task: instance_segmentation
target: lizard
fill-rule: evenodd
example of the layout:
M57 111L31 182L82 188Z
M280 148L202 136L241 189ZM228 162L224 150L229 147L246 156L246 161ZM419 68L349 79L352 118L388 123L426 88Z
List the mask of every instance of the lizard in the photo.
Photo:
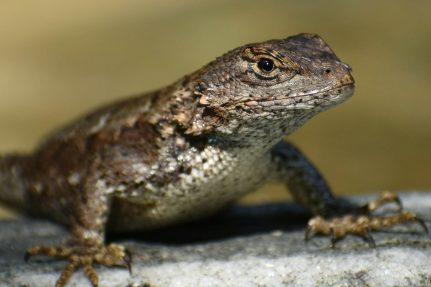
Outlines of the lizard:
M193 220L210 215L245 194L255 190L268 181L285 183L296 201L316 216L310 220L306 238L315 233L330 235L334 243L348 234L357 235L373 243L369 231L411 221L421 222L414 213L401 211L390 218L374 216L369 213L379 206L388 202L401 203L395 194L387 193L363 206L344 204L334 196L322 175L300 150L285 138L315 115L343 102L352 96L355 84L350 66L340 60L326 42L319 35L303 33L286 38L245 45L227 52L200 69L159 90L109 104L91 113L48 136L33 153L25 154L8 154L0 157L0 201L34 215L45 216L65 225L70 229L70 240L57 246L34 246L27 251L26 258L37 255L64 258L67 262L55 285L59 287L65 286L74 272L81 268L93 286L98 286L100 281L93 265L130 267L131 256L125 247L119 244L105 242L106 232L144 231Z

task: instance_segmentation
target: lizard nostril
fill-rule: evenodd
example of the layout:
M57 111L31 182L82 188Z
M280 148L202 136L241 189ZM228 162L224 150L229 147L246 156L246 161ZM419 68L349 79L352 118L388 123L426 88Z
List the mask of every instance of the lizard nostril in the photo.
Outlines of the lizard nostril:
M354 83L354 79L353 78L350 74L347 74L343 77L342 82L344 84L350 84Z
M324 72L326 74L330 74L331 73L331 69L325 69Z

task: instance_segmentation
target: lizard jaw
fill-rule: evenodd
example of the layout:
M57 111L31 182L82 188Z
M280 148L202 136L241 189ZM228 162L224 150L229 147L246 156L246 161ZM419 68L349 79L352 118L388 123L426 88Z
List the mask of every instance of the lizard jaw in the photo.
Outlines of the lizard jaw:
M352 96L354 91L354 84L346 84L337 87L315 92L301 93L293 94L293 93L280 97L275 97L252 100L242 102L243 105L250 108L261 108L265 110L272 111L279 110L277 111L290 110L311 110L317 107L328 106L328 107L337 105L343 102Z

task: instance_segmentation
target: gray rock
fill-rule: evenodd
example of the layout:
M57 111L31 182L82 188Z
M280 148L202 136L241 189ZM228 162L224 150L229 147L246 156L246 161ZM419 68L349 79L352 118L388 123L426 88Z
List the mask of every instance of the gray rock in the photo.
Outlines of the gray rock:
M410 224L372 233L378 248L372 249L360 239L349 237L338 244L335 249L331 249L329 239L324 237L316 237L306 245L303 240L307 215L294 204L274 204L255 206L235 206L206 221L145 234L129 234L120 238L111 236L111 239L125 244L133 254L133 274L122 268L96 267L101 280L100 286L272 286L431 286L431 242L418 225ZM64 266L64 261L39 257L31 259L29 263L24 263L23 256L26 249L32 245L57 243L67 238L67 231L54 224L40 220L20 219L0 222L0 286L53 286ZM416 212L430 225L431 213L431 193L402 193L402 200L406 209ZM74 274L68 286L91 286L80 270ZM364 201L369 198L362 197L354 200Z

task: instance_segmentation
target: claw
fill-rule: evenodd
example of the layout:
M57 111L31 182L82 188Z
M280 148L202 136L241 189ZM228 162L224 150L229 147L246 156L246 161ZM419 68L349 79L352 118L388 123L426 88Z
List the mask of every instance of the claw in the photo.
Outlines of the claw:
M331 248L334 249L335 249L336 243L340 241L340 240L345 237L337 237L335 232L334 231L334 230L331 226L330 230L331 240Z
M367 233L360 236L364 241L368 243L371 248L376 248L376 246L375 242L373 238L369 232L367 232Z
M125 249L125 254L124 261L128 270L130 275L132 275L132 256L131 252L127 249Z
M416 217L415 220L418 224L420 224L422 228L423 228L425 233L429 236L430 234L429 235L429 230L424 220L418 217Z
M310 226L308 226L305 232L304 237L305 242L308 242L314 235L315 234Z
M398 210L399 212L403 211L404 208L402 203L399 197L397 196L395 200L394 201L398 206Z
M28 251L27 251L24 256L24 261L27 263L29 260L31 256Z

